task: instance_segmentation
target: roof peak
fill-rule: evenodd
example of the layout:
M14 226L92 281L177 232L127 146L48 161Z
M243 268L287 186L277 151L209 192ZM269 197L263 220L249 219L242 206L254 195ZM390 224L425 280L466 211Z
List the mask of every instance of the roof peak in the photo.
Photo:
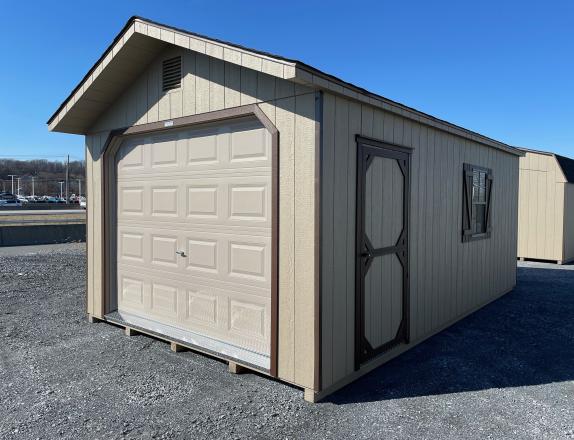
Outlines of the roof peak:
M127 47L136 52L140 50L152 55L158 52L168 44L172 44L273 76L323 90L402 116L423 124L517 155L523 154L514 147L394 101L342 80L300 61L261 51L164 24L139 16L132 16L98 60L48 121L49 129L78 134L84 134L95 118L105 110L117 96L117 90L102 97L101 92L95 100L95 94L90 95L92 84L102 81L102 77L110 78L109 70L120 63L118 54L127 52ZM133 63L121 66L123 83L133 78L127 78L126 70L130 75L135 75ZM79 106L82 110L74 114L72 110ZM138 52L139 58L145 58ZM138 67L145 63L139 62ZM111 79L117 80L117 75Z

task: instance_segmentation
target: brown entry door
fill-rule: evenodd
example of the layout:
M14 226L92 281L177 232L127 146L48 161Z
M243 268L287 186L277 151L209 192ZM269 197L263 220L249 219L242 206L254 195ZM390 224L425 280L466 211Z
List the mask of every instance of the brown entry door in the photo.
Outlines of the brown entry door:
M370 140L358 138L357 183L357 227L356 270L356 367L402 343L408 343L409 334L408 315L408 292L409 288L408 275L408 238L410 153L407 149Z

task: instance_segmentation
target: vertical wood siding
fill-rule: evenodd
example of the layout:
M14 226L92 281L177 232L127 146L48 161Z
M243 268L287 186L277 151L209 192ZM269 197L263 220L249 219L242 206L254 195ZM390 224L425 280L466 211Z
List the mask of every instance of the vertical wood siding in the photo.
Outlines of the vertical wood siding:
M570 261L574 260L574 184L570 183L565 184L565 201L564 226L563 230L564 238L564 250L563 261Z
M100 222L101 202L101 147L111 129L170 119L253 103L257 103L279 130L280 215L279 242L279 343L278 375L284 380L309 388L314 386L314 268L315 143L315 95L313 90L287 81L190 51L176 48L169 48L154 61L130 88L126 90L95 124L86 140L89 189L88 257L90 270L88 283L89 299L88 312L97 316L101 315L101 257L102 247L100 238L102 227ZM183 73L182 88L165 93L161 91L161 60L182 54Z
M378 109L325 93L323 118L322 207L321 231L323 238L321 268L322 292L322 389L338 383L353 372L354 350L354 303L356 148L355 135L359 134L395 144L413 148L411 174L410 291L411 341L416 342L513 288L516 276L516 263L518 183L518 157L462 138ZM492 235L490 239L462 243L462 177L464 162L491 168L494 176L492 200Z
M563 260L565 200L565 191L566 183L562 172L554 156L528 152L520 160L520 178L518 228L518 257L554 260Z

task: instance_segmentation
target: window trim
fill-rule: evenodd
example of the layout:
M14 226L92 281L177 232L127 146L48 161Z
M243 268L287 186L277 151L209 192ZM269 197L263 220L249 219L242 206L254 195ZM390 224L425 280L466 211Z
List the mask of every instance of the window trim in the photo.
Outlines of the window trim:
M490 238L492 230L492 207L491 203L492 199L493 174L491 169L481 166L464 163L463 170L462 203L463 201L462 212L462 242L467 242ZM474 211L473 194L473 182L472 178L475 171L481 171L486 173L486 201L485 206L486 212L485 214L486 232L477 233L473 231L474 227L472 220Z

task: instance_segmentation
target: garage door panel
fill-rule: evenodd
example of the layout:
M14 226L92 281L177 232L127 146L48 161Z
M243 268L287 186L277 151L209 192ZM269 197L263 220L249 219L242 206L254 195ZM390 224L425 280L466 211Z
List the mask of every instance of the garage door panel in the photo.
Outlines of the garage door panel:
M255 221L268 222L269 218L267 210L270 206L268 199L269 190L267 180L256 184L236 183L232 183L228 185L229 196L228 197L229 202L228 217L230 221L243 221L248 220Z
M151 254L148 260L154 265L173 268L177 269L179 265L179 257L177 253L178 249L178 236L174 235L170 236L166 235L156 235L158 234L150 234L151 244Z
M239 242L229 242L229 275L232 277L239 277L245 279L263 281L267 281L268 268L266 266L266 254L268 251L267 246L263 243L257 243L241 241Z
M123 217L142 216L145 214L144 199L145 189L143 185L141 186L122 186L119 188L118 195L119 216Z
M186 184L186 190L187 194L186 213L187 217L191 217L205 219L212 219L216 220L222 209L218 209L218 202L222 197L218 197L219 187L217 184L208 185L202 184Z
M118 244L119 248L118 253L122 260L130 260L142 263L144 262L144 241L145 239L144 234L137 232L133 232L119 231L118 238Z
M141 144L141 141L132 139L123 143L122 148L118 153L116 157L117 169L119 173L125 173L131 170L135 171L140 171L144 169L144 149Z
M146 297L145 290L145 280L135 275L122 275L119 278L119 301L122 306L125 306L139 310L144 310Z
M164 282L154 282L151 283L151 302L150 306L154 313L160 316L166 316L172 318L177 318L178 300L178 287L172 284L168 284Z
M144 265L129 261L118 261L118 269L131 276L135 274L142 277L151 276L155 276L159 278L174 280L180 283L184 283L189 282L198 285L217 288L231 292L250 296L262 298L269 297L269 289L266 283L256 282L252 280L240 278L232 279L228 281L222 277L205 275L192 271L183 272L166 266L158 265Z
M190 171L232 169L238 170L249 167L269 168L271 164L270 134L262 127L247 130L252 124L235 124L237 125L221 128L210 128L202 130L185 130L168 134L154 135L143 138L129 139L117 157L117 168L120 174L125 175L154 172Z
M158 231L160 227L170 232L180 231L185 231L203 233L224 233L232 235L239 234L257 237L270 235L271 227L247 227L240 225L229 225L222 228L221 225L210 223L204 223L200 221L196 221L192 224L186 219L177 219L169 220L157 219L149 220L141 218L123 219L117 222L118 228L140 232L151 228Z
M269 297L257 297L214 287L210 285L202 285L191 282L168 282L159 274L140 274L133 273L122 278L127 291L120 295L119 311L135 312L154 320L179 328L207 335L213 338L226 341L231 344L261 353L267 353L269 349L270 301Z
M271 176L221 177L183 181L176 184L164 182L143 182L139 185L121 182L118 187L118 222L139 217L153 222L160 221L164 218L171 224L172 220L191 224L187 221L226 226L257 227L271 227Z
M180 162L178 152L178 144L179 134L174 133L170 134L151 136L145 142L152 147L148 149L150 156L150 167L152 170L158 168L163 168L167 167L172 168L180 166Z
M244 130L231 133L229 146L230 150L229 159L230 163L245 165L251 162L268 162L270 158L269 144L265 141L268 134L266 130L261 128L256 130Z
M147 319L268 356L270 348L271 304L271 204L272 198L271 137L260 124L243 123L157 134L131 139L119 150L117 157L117 229L118 310Z
M162 216L177 217L179 216L178 209L178 186L157 186L152 184L147 190L150 194L151 204L151 216Z
M219 273L218 254L218 240L209 240L197 238L192 239L188 238L187 241L187 264L186 269L215 274Z
M181 139L180 143L184 148L186 159L185 166L189 166L195 168L203 166L207 166L211 168L220 161L222 147L218 146L217 130L210 129L212 130L204 130L196 133L192 133L190 137ZM181 134L185 136L186 132ZM220 139L218 143L222 143Z
M234 233L223 233L217 230L207 231L200 228L193 231L182 229L178 231L174 230L145 227L133 228L120 225L118 229L119 244L118 249L119 262L150 270L156 267L160 270L184 276L192 275L199 278L205 278L211 282L236 283L247 288L254 287L269 288L271 276L271 240L267 234L256 236L238 231ZM185 253L183 258L176 253L179 251Z
M265 319L266 313L265 306L261 304L254 304L251 302L245 302L234 299L229 299L229 311L230 315L229 320L229 329L240 335L252 335L263 339L265 336Z
M181 308L184 312L183 321L189 320L207 325L211 327L216 327L219 320L218 317L221 316L221 311L219 311L219 303L217 295L199 291L196 289L186 289L184 292L183 302L186 306Z

